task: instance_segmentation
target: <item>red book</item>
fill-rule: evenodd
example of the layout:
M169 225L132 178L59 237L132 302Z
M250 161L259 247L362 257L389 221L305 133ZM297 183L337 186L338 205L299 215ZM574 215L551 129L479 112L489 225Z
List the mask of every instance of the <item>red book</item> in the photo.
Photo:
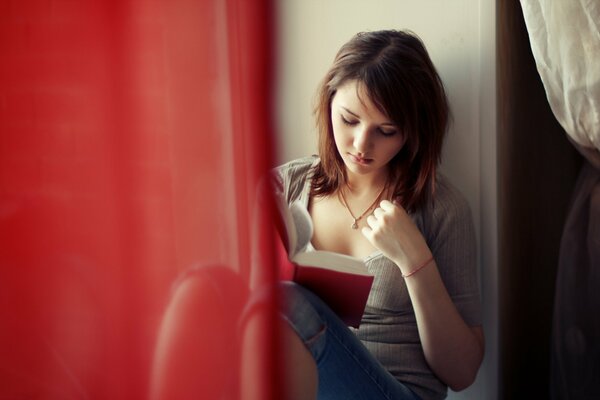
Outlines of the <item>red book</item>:
M317 295L349 326L358 327L360 323L372 285L374 277L367 269L365 263L357 258L333 252L317 250L305 251L312 237L313 230L311 218L306 209L301 203L295 202L288 207L284 202L279 205L283 221L278 226L279 233L277 243L277 247L280 279L293 281L307 288Z

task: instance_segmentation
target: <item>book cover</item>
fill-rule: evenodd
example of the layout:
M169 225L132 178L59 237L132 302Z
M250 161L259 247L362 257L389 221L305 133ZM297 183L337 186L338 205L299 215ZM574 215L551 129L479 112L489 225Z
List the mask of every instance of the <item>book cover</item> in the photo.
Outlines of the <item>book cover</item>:
M307 251L307 247L312 237L313 230L311 217L305 207L299 202L292 203L289 207L281 200L279 206L281 213L282 220L276 224L279 232L277 243L277 248L280 279L293 281L307 288L317 295L349 326L358 327L360 323L372 285L374 276L369 273L363 261L357 258L337 253L319 250Z

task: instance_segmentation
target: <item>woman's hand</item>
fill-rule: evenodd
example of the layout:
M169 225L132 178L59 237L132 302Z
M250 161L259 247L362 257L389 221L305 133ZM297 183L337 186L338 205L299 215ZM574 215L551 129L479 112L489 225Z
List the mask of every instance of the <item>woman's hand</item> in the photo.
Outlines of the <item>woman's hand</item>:
M403 274L411 273L411 269L424 262L431 257L431 252L426 243L421 233L407 213L400 205L384 200L380 204L367 219L368 227L362 228L362 233L370 242L375 247L399 266Z

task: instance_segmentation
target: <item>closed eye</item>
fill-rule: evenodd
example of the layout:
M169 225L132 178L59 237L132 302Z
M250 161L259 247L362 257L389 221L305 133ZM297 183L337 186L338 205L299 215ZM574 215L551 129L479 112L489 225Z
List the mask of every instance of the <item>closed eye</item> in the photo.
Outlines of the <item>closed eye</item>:
M387 137L395 135L397 132L397 130L393 129L391 130L387 130L382 128L378 128L379 131L382 135Z
M343 115L340 115L342 122L346 125L352 126L357 124L358 122L358 121L346 119Z

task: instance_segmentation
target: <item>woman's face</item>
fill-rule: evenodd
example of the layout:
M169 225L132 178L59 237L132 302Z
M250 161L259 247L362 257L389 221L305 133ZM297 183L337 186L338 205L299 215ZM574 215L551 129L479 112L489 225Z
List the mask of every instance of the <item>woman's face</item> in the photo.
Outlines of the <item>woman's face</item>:
M348 172L360 175L387 173L386 165L403 147L405 140L404 136L388 117L379 110L371 100L363 85L354 80L352 80L339 87L332 100L331 107L331 119L336 147L346 166Z

